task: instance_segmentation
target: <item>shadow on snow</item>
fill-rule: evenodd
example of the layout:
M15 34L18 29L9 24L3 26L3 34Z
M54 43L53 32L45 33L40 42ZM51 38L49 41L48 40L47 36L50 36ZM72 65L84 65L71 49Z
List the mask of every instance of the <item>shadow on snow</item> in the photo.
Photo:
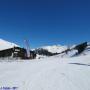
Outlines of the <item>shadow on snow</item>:
M80 63L68 63L70 64L81 65L86 66L90 66L90 64L86 64Z

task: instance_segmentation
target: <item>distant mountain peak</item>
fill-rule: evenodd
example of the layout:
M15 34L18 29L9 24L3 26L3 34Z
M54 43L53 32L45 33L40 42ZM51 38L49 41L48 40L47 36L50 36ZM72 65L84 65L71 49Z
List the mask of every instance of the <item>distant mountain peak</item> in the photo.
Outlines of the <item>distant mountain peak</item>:
M40 48L45 49L49 51L50 52L55 53L59 53L67 49L67 46L57 45L53 45L49 46L44 46Z

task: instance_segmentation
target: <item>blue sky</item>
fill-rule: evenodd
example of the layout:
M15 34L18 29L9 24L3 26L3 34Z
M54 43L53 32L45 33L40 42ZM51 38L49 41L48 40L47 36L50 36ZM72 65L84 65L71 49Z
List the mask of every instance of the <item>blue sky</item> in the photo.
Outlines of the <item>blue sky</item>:
M61 44L63 45L67 44L69 45L82 42L85 41L90 41L90 0L0 0L0 38L2 38L9 41L14 42L22 46L24 46L24 39L28 39L31 47L33 48L35 47L39 47L45 45Z

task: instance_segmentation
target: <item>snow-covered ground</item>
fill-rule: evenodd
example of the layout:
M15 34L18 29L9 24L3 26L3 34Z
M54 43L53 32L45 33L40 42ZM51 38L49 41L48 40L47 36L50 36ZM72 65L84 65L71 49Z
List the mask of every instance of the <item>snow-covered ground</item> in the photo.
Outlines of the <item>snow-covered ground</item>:
M50 57L46 57L42 59L37 59L28 61L28 60L23 61L21 60L9 62L7 61L1 61L0 64L0 87L19 87L15 90L90 90L90 58L90 54L88 55L75 57L69 58L71 57L66 58L62 58L59 55Z
M0 58L0 90L86 90L90 90L90 85L89 87L90 81L90 47L90 43L89 45L81 54L76 57L71 57L77 53L77 50L72 50L66 54L67 53L62 53L62 54L50 57L39 55L37 55L37 59L31 60L1 60ZM51 46L46 46L41 48L48 50L49 52L56 53L56 52L58 53L63 51L67 49L69 47L65 46L58 45L55 45ZM0 39L0 50L9 49L7 48L12 48L15 46L19 46L15 44L4 40ZM70 47L73 48L74 46ZM39 60L38 58L39 56ZM15 88L16 86L16 89ZM8 89L5 89L6 88Z

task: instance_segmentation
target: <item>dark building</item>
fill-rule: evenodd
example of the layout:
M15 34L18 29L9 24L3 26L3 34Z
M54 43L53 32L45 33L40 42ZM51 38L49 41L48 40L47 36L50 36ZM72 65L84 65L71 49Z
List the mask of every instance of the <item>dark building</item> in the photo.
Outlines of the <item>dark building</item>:
M30 57L27 57L27 50L23 48L18 47L14 47L12 48L11 48L3 50L0 51L0 58L4 58L9 57L14 58L18 59L16 58L25 59L32 59L36 58L36 55L34 51L30 51Z

